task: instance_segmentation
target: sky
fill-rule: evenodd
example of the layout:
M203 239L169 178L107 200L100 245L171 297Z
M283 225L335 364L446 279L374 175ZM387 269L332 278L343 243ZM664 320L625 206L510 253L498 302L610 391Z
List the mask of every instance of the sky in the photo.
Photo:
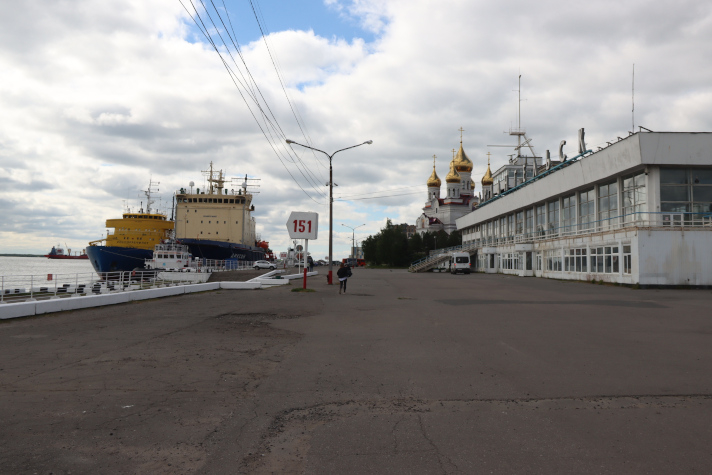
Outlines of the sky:
M169 213L172 193L192 181L198 186L211 163L230 177L254 177L256 231L279 253L290 244L285 223L291 211L319 212L319 238L308 247L320 259L328 254L328 161L324 155L284 143L286 138L331 152L370 140L374 143L334 154L334 257L347 257L354 233L358 242L392 222L414 224L424 205L434 154L441 179L447 174L452 149L459 147L461 127L464 150L473 162L478 194L490 151L493 171L506 162L509 149L487 145L513 143L506 131L517 125L518 113L537 154L550 150L555 157L561 140L567 140L569 157L576 153L577 130L583 127L591 149L643 127L656 131L712 131L712 4L704 1L561 1L397 0L217 1L191 4L189 0L70 0L59 2L30 0L8 3L0 20L0 253L45 253L56 243L77 250L106 234L105 220L118 217L128 206L136 210L150 181L159 182L160 207ZM196 8L219 54L196 25ZM517 90L521 74L521 103Z

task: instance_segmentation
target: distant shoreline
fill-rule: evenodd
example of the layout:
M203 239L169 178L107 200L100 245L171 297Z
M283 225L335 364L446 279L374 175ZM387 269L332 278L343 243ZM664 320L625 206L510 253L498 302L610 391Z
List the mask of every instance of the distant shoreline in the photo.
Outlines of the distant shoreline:
M26 254L8 254L0 253L0 257L45 257L44 255Z

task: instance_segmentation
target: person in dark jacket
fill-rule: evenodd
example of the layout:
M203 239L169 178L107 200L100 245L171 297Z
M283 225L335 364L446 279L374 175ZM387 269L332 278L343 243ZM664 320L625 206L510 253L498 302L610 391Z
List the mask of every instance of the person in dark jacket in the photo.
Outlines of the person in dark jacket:
M346 293L346 288L347 280L352 274L349 266L347 266L342 262L337 272L337 276L340 283L339 294L341 294L343 288L343 292Z

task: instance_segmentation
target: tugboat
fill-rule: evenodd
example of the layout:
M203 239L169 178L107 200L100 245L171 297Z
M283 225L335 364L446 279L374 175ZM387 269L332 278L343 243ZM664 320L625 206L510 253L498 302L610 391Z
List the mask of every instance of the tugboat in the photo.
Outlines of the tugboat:
M238 190L225 188L225 182L232 181L225 178L222 170L214 172L212 161L209 170L204 172L210 187L202 192L198 187L193 194L193 182L190 183L190 192L182 187L176 194L176 206L175 237L178 243L187 245L191 253L195 257L212 260L224 260L235 259L241 261L249 261L264 260L266 250L258 245L254 219L250 216L254 209L252 193L248 191L248 180L247 175Z
M71 249L67 249L67 254L65 254L64 249L58 245L57 246L53 246L51 250L48 254L44 256L50 259L88 259L88 255L84 249L81 254L71 255Z
M132 271L136 269L142 269L146 260L152 257L155 245L170 237L174 224L165 214L153 212L151 207L154 202L152 199L153 187L160 183L150 182L148 189L144 192L147 198L147 206L145 211L141 208L138 213L134 213L129 210L119 219L107 219L106 228L114 228L114 232L108 233L107 237L90 242L86 252L96 272L100 273L126 271Z

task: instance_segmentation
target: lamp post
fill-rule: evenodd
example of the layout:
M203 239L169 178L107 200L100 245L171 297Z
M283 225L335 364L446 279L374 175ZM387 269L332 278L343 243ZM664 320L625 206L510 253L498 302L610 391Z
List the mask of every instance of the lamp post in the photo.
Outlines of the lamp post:
M327 153L322 150L287 139L286 144L294 144L323 153L328 157L329 161L330 178L328 183L329 187L329 266L328 275L327 277L329 286L333 283L332 279L333 265L333 181L332 158L338 152L353 148L366 144L373 144L372 139L365 142L338 150L330 154Z
M352 229L352 250L351 257L355 259L355 229L361 227L366 225L364 224L354 227L349 226L342 223L342 226Z

